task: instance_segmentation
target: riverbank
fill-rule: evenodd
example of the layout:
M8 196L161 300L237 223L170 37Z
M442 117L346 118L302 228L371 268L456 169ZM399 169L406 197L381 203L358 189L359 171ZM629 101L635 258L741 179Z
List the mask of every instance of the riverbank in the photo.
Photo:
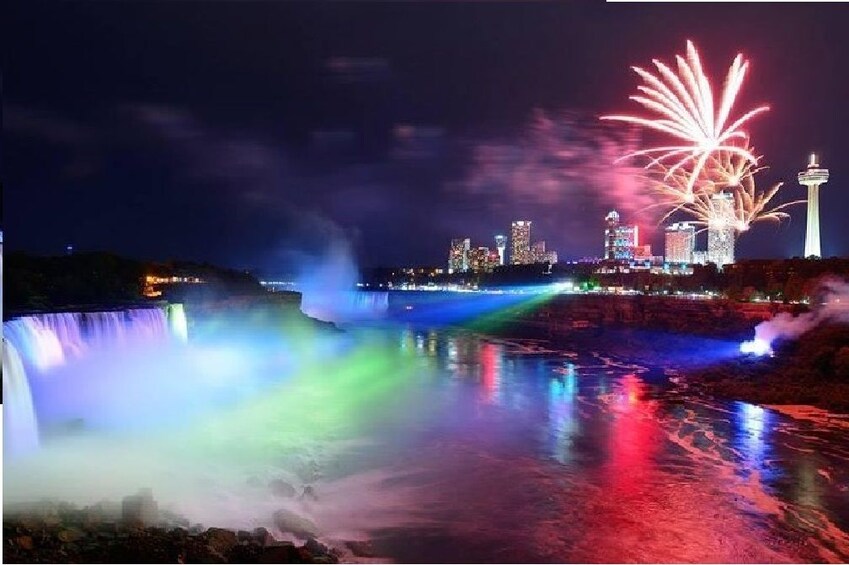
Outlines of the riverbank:
M123 517L107 504L79 508L66 503L46 502L27 510L5 512L3 522L3 559L10 563L338 563L339 553L308 536L302 545L275 539L264 527L250 531L235 531L214 527L205 529L199 525L190 526L188 522L176 516L159 515L153 526L142 519L150 504L135 504L136 516L127 516L128 503L125 499Z
M837 413L849 414L849 325L830 325L817 328L801 336L798 340L774 345L774 355L761 357L742 357L720 364L688 372L684 382L688 389L718 398L743 401L765 405L809 405Z

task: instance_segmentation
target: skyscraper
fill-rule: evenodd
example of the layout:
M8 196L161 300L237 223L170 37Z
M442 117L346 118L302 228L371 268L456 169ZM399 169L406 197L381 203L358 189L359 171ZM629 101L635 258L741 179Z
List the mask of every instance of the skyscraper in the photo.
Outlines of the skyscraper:
M826 183L829 177L829 171L818 167L816 154L812 153L806 170L798 173L798 182L808 188L807 224L804 257L821 257L819 218L819 201L818 197L820 185Z
M718 192L711 197L715 214L708 226L708 239L707 262L714 263L719 269L725 265L734 263L735 241L735 219L734 198L732 194L724 192Z
M694 225L688 222L677 222L668 226L665 231L665 261L668 263L690 264L694 262L693 255L695 248L695 229Z
M530 239L531 221L524 220L522 221L513 221L511 227L511 264L528 264L532 262L530 250Z
M619 215L614 209L606 215L605 220L606 225L605 232L605 245L604 258L608 260L632 260L634 257L634 248L638 246L639 242L638 231L638 226L634 225L621 225Z
M468 270L469 266L469 259L470 241L469 237L464 239L452 239L449 254L448 269L454 272L460 272Z
M488 247L481 246L470 250L469 253L469 269L477 273L490 271L492 266L490 262L490 251Z
M495 238L496 243L496 247L499 259L499 265L504 265L505 263L506 246L507 242L507 237L503 235L496 235Z
M540 263L545 262L546 258L546 244L544 240L540 241L534 242L531 248L531 262L536 263Z

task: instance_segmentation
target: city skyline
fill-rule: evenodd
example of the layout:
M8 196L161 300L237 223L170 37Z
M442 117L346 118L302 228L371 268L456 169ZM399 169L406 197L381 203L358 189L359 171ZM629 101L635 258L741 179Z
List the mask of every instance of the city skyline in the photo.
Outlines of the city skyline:
M614 174L613 161L628 144L627 131L598 124L597 117L619 107L635 83L627 68L679 50L686 38L697 41L707 69L718 75L738 50L752 63L744 104L770 103L769 119L753 122L758 151L768 156L763 186L785 181L779 204L805 195L795 179L803 157L814 150L837 176L845 159L845 119L837 111L846 79L840 56L824 41L806 41L808 31L791 47L776 38L814 28L829 38L849 24L849 17L833 6L782 5L765 12L754 6L738 6L741 17L722 30L708 25L710 7L694 5L613 7L588 1L568 5L490 6L343 6L331 13L308 5L239 6L238 26L231 6L211 4L202 16L185 6L84 4L62 5L47 14L22 4L9 11L9 42L18 55L6 65L4 126L7 132L5 192L7 248L62 255L67 244L78 251L107 250L144 258L184 257L246 268L286 270L342 242L359 265L444 264L445 243L459 232L492 248L492 225L506 226L516 217L529 218L562 260L598 255L598 218L614 207L640 225L640 240L662 250L665 227L639 215L647 204L622 197L630 176ZM737 241L737 257L790 257L804 254L805 209L798 205L783 226L758 225ZM822 256L849 255L849 227L840 220L849 206L849 195L836 175L820 198ZM833 88L810 92L802 86L825 74L834 78ZM221 37L246 36L239 54L222 51ZM627 52L612 47L604 38L616 33L633 47ZM754 18L760 23L755 31L743 23ZM176 50L187 54L186 62L172 56ZM305 32L318 42L300 42Z

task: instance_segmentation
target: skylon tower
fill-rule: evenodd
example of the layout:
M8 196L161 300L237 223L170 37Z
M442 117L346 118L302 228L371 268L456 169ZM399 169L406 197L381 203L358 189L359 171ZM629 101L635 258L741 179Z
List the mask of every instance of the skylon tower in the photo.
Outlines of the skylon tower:
M829 177L829 170L819 167L816 154L811 153L807 169L798 173L798 182L802 185L808 187L807 211L807 224L804 257L821 257L819 217L819 191L820 185L826 183Z

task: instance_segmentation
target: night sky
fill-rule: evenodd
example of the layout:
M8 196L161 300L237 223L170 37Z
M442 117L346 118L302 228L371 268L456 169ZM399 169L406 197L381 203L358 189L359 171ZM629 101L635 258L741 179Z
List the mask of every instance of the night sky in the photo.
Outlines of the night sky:
M849 114L844 110L849 96L849 6L842 4L610 4L572 0L568 2L489 3L79 2L17 2L4 13L4 227L6 247L58 255L69 242L79 250L108 250L148 259L186 258L280 273L337 245L349 245L361 265L444 265L451 237L471 236L474 245L492 245L492 235L508 232L511 219L533 219L533 239L543 239L565 259L601 254L603 217L610 207L651 227L642 203L624 195L611 162L633 134L597 121L600 114L638 110L627 98L639 83L628 67L683 53L686 38L695 41L711 74L723 77L736 52L743 52L753 63L737 110L768 102L773 110L751 123L752 141L769 166L758 184L787 181L780 201L804 196L794 177L814 149L832 174L821 195L823 255L849 255L849 193L843 172L849 170ZM802 255L805 207L798 206L790 223L758 225L738 241L738 257L777 257ZM660 232L654 231L655 253L662 253Z

